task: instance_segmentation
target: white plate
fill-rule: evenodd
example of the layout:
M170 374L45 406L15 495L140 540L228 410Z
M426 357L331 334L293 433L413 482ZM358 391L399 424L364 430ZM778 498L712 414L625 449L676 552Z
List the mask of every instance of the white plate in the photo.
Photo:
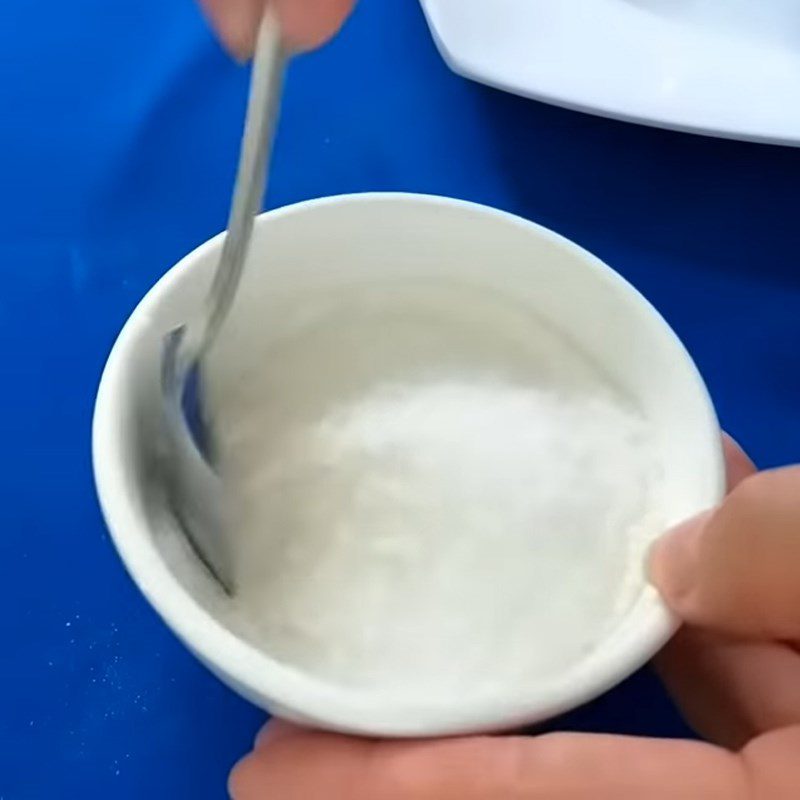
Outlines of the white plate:
M717 136L800 146L800 0L421 0L441 52L456 73L516 93L561 106L635 122Z

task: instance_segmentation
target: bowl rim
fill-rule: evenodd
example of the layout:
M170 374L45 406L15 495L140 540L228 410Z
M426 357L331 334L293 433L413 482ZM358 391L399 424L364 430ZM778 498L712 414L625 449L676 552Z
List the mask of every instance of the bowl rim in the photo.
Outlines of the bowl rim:
M553 717L595 698L648 661L672 636L679 624L654 589L648 586L625 622L621 636L613 635L614 647L602 647L557 677L516 696L468 701L410 701L407 697L387 695L332 685L272 658L232 632L205 610L170 570L147 529L147 517L135 501L137 480L130 458L128 440L119 419L131 401L121 392L132 369L140 340L152 324L152 312L201 259L220 247L224 234L217 235L181 259L147 293L128 318L108 357L97 393L92 430L92 462L99 501L111 538L130 576L167 625L221 680L234 685L241 694L290 717L344 733L399 737L438 736L507 729ZM711 506L724 495L725 469L716 413L704 383L689 353L660 314L634 287L601 260L573 242L536 223L510 213L476 203L434 195L399 192L365 192L308 200L259 215L259 227L279 218L331 205L409 202L481 213L521 227L570 252L590 269L603 274L632 302L644 307L670 338L689 369L688 376L705 407L708 434L705 442L697 443L717 465L716 496L708 498Z

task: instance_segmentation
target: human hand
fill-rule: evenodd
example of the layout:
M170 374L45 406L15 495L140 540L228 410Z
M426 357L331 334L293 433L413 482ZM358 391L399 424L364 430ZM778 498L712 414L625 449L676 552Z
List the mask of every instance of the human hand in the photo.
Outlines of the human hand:
M273 3L280 19L286 40L291 47L299 49L311 49L322 44L336 33L354 6L355 0L198 0L225 45L236 56L243 59L253 54L259 23L268 4Z
M643 800L795 800L800 794L800 492L800 467L757 474L746 456L731 441L726 441L730 494L718 510L688 524L666 537L653 551L651 575L668 603L688 623L659 657L657 667L691 723L715 744L599 735L553 734L537 737L480 737L428 742L382 742L307 731L276 721L259 734L254 751L236 767L229 783L234 800Z

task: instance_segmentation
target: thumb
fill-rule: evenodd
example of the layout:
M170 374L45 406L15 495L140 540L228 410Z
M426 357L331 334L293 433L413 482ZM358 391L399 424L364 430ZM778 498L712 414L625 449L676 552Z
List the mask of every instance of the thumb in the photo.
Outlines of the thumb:
M651 578L667 602L680 617L691 624L745 637L800 641L800 466L752 475L740 483L717 510L680 527L663 538L654 549L651 561Z
M753 800L757 797L785 800L796 797L800 765L794 756L800 743L800 729L790 729L758 739L739 756L703 743L578 734L556 734L535 738L511 737L478 737L437 741L397 742L369 741L295 729L260 738L255 751L237 765L230 778L230 795L237 800L489 800L715 800Z

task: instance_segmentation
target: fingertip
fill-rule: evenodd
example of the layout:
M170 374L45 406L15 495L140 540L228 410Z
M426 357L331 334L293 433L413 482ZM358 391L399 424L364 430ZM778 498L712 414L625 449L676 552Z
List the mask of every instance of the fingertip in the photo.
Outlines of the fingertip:
M648 560L648 570L651 583L658 589L669 606L681 616L685 616L690 596L699 579L701 540L714 511L704 513L679 525L666 533L653 545ZM757 471L754 464L735 440L728 433L722 433L722 441L726 465L728 490L732 491Z
M254 738L253 747L254 751L260 749L267 745L274 737L273 729L275 724L270 720L261 727Z
M680 524L662 536L652 547L648 561L648 570L651 583L657 588L668 605L680 615L696 583L699 563L700 542L708 520L713 512L706 512L699 516Z
M254 749L258 750L277 741L298 733L300 729L296 726L290 723L280 720L275 719L269 721L260 729L255 738L254 745Z
M356 0L271 0L280 18L286 42L290 49L298 51L312 50L322 45L336 34L352 11Z
M256 756L252 753L238 761L231 771L228 778L227 787L229 797L233 800L248 800L255 797L253 790L258 783Z
M254 52L260 20L263 14L264 4L263 0L200 0L200 4L223 45L236 60L243 63L248 60Z
M732 491L741 483L756 472L757 468L754 463L734 438L725 432L723 438L723 444L726 466L728 492Z

